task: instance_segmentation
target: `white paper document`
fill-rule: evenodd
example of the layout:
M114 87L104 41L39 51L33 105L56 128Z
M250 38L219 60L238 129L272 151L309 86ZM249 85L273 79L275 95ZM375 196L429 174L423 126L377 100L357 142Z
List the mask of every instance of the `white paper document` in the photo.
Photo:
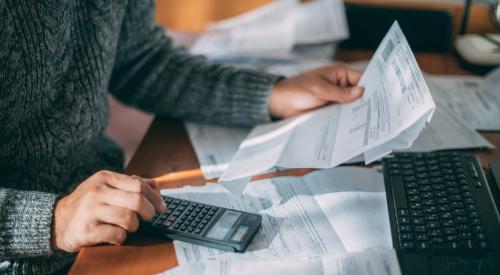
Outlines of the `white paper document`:
M196 263L188 265L182 265L172 270L162 273L164 275L252 275L256 274L263 275L279 275L283 274L292 275L358 275L397 275L401 274L399 265L395 251L392 249L373 249L361 252L345 253L309 259L299 258L267 259L248 259L244 260L234 259L221 259L211 260L201 263Z
M438 76L430 75L426 77L432 94L440 108L446 109L456 117L474 129L488 131L500 131L500 89L494 87L494 74L484 79L479 77L471 76Z
M368 67L361 77L359 85L366 88L362 98L352 103L339 105L332 105L284 120L255 127L241 144L238 151L229 166L221 177L220 181L230 181L258 174L275 166L287 168L327 168L336 166L364 153L365 162L371 162L395 149L409 148L425 125L430 120L435 109L435 105L433 100L410 48L397 22L395 22L377 50Z
M206 33L202 34L192 47L191 52L198 54L204 54L212 57L231 56L264 57L290 57L293 45L337 41L348 37L348 31L343 0L318 0L306 3L301 3L295 0L282 0L272 2L264 6L242 15L210 24L207 29Z
M233 253L179 241L174 241L178 262L182 265L220 257L244 259L250 259L290 257L318 257L336 253L362 251L370 248L383 247L390 248L392 245L383 178L380 169L372 169L349 167L340 167L314 172L302 177L282 177L253 182L247 186L243 194L230 193L219 184L210 184L200 187L188 187L172 190L161 190L162 194L260 214L263 216L262 226L245 253Z

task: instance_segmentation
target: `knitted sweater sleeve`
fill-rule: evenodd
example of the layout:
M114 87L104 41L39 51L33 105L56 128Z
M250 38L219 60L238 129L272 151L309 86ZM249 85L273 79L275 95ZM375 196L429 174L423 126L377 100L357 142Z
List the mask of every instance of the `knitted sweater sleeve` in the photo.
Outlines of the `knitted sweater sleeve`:
M0 188L0 261L2 260L25 257L45 256L52 253L50 244L52 215L53 208L57 197L53 194L41 192L29 191L23 191L5 188Z
M112 94L125 103L152 113L192 120L238 125L250 125L269 120L268 105L268 98L269 92L279 77L251 70L243 70L212 63L202 56L192 56L181 48L174 48L170 40L163 29L154 23L154 0L130 0L123 22L117 47L117 53L109 88Z

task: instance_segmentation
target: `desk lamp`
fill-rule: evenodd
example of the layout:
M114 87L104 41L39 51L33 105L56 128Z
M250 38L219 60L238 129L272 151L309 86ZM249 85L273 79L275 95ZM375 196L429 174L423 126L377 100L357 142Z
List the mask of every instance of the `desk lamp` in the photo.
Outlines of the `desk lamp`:
M455 47L458 53L462 56L464 60L473 65L482 66L493 66L500 65L500 34L466 34L467 23L469 16L470 8L472 0L465 0L463 17L459 36L456 38ZM491 5L492 10L491 14L491 18L498 28L500 29L500 2L496 1L496 3Z

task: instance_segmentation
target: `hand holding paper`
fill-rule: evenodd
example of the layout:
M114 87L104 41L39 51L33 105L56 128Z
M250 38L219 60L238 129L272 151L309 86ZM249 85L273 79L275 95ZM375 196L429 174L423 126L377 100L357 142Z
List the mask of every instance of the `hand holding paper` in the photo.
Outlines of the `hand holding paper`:
M300 114L306 111L320 107L332 102L339 103L348 103L357 99L361 96L363 91L362 87L356 86L361 76L360 72L348 68L341 65L333 65L309 71L291 78L280 81L272 89L269 101L269 110L272 115L278 117L288 117Z
M396 21L381 43L358 85L364 87L365 91L361 99L348 104L338 105L331 105L285 120L255 127L240 146L238 152L221 178L221 181L229 181L254 175L265 171L275 166L290 168L326 168L336 166L360 154L364 154L365 162L370 162L396 149L409 148L420 132L431 118L435 108L434 102L410 48L399 26Z

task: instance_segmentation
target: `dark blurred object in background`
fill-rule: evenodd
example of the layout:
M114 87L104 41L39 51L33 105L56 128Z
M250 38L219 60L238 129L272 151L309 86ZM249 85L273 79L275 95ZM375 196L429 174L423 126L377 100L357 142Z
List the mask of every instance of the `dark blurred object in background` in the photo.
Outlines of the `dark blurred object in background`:
M452 24L453 16L449 11L441 10L431 10L400 8L374 7L376 6L346 4L347 19L349 23L350 38L342 43L341 47L345 48L360 49L375 49L379 44L387 31L395 20L398 21L411 47L415 51L440 52L445 52L451 50L452 40Z

